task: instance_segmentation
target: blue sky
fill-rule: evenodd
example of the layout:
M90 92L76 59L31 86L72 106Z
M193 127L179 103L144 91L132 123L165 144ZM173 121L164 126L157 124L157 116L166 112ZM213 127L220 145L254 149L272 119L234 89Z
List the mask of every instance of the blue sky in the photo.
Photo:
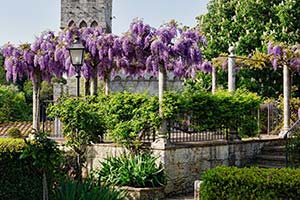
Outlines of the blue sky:
M58 31L60 24L60 0L10 0L1 2L0 23L0 46L7 42L15 43L28 42L32 42L35 36L39 35L43 30L51 30ZM139 17L152 26L157 27L163 23L172 19L176 20L184 25L190 26L194 26L196 23L195 17L206 12L206 5L209 0L113 0L113 16L114 16L112 28L113 33L119 34L127 30L132 19Z

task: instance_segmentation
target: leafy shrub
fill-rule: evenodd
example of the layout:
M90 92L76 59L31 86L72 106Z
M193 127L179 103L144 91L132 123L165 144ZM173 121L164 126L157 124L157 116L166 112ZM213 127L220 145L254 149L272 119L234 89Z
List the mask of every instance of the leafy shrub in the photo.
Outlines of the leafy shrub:
M13 127L9 129L8 128L7 134L9 137L14 138L21 138L22 136L20 129L16 128L17 127Z
M24 93L18 91L16 87L10 86L6 86L0 85L0 123L3 123L11 121L30 121L31 119L31 109L29 105L27 105L25 98Z
M108 187L104 186L98 186L92 182L90 181L86 181L82 182L74 181L67 179L59 184L59 185L54 191L53 199L56 200L101 200L119 200L123 199L121 193Z
M150 97L145 94L132 94L125 92L123 93L116 93L109 96L106 100L105 114L106 122L108 130L108 134L111 139L115 142L121 144L130 149L135 151L139 148L141 144L140 139L143 135L148 134L157 128L160 122L158 114L158 97ZM100 100L101 104L104 103Z
M26 139L25 142L26 144L23 149L22 153L20 157L22 159L30 158L33 162L33 165L39 172L46 173L47 177L50 179L54 178L54 176L59 174L60 167L63 161L62 152L58 147L58 144L53 140L49 138L48 138L46 133L39 133L34 135L34 139L30 140Z
M274 169L252 168L246 168L226 167L222 166L206 171L202 176L203 184L201 184L200 193L201 199L205 200L234 199L262 199L266 200L287 199L299 199L300 193L300 170L295 170L287 168L283 169Z
M25 145L24 140L20 139L4 138L0 138L0 186L0 199L26 200L38 199L42 199L42 174L36 170L36 169L33 165L33 160L30 158L20 160L19 158L22 152Z
M80 181L82 174L81 170L85 160L85 156L86 146L92 142L99 142L101 137L104 133L105 127L103 116L99 115L95 106L95 100L93 97L79 98L64 98L56 104L49 107L48 111L50 117L59 117L63 124L63 133L67 140L67 144L77 155L77 166L75 167L76 171L76 176Z
M64 126L63 127L63 133L67 138L70 143L77 143L81 140L81 143L87 144L92 141L97 142L99 141L99 136L103 135L105 129L105 125L103 121L103 116L99 115L95 106L94 102L94 98L84 97L86 98L64 98L56 104L49 107L48 111L50 117L59 117Z
M168 93L164 99L164 110L165 118L171 121L174 121L182 125L190 123L190 121L197 121L197 124L190 124L192 128L198 131L209 130L214 130L224 128L237 130L241 136L252 136L258 133L257 120L257 115L256 113L259 107L261 100L256 94L238 90L233 96L227 92L221 91L215 94L207 93L199 91L195 91L192 93L186 91L182 93ZM191 118L187 121L185 116L189 116Z
M95 170L95 174L98 178L100 182L105 184L117 186L122 186L145 187L158 187L164 185L165 181L165 177L163 169L159 166L156 163L157 158L153 157L148 153L142 153L144 154L132 155L133 154L127 155L124 154L119 157L108 157L104 162L100 162L101 168L100 170Z

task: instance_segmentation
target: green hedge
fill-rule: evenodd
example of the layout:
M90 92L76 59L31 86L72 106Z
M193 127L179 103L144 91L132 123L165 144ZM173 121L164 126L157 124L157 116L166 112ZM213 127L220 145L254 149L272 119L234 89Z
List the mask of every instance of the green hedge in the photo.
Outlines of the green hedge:
M31 109L29 105L26 102L25 96L23 92L19 92L17 88L13 86L8 86L0 85L0 123L4 123L12 121L29 121L32 119L31 114Z
M203 183L200 189L201 200L241 199L245 200L248 199L275 200L280 199L299 199L300 195L300 170L291 169L287 168L283 169L273 169L251 168L246 168L226 167L222 166L206 171L202 176Z
M96 136L105 133L114 142L121 144L132 150L138 149L141 145L140 139L146 134L150 134L158 128L162 120L159 114L159 105L157 96L152 97L145 94L138 94L124 92L120 93L116 93L106 96L99 94L97 98L92 97L78 98L64 98L58 103L52 106L49 110L52 117L58 116L64 124L64 134L70 136L78 130L87 133L85 134L91 137L86 139L96 142L100 140ZM187 124L184 117L189 116L193 121L193 117L198 123L189 125L196 131L223 129L238 129L240 136L252 136L256 135L258 131L257 122L257 112L261 100L257 95L244 91L238 91L233 95L221 91L214 95L213 94L199 91L189 92L165 93L164 98L163 106L164 114L163 119L174 120L180 124Z
M35 169L32 165L33 161L29 159L19 159L25 144L22 139L0 138L0 199L23 200L29 200L42 199L42 176Z
M232 95L224 91L220 91L214 94L198 91L190 92L186 91L182 93L169 93L165 95L164 104L165 117L172 120L175 120L180 123L184 124L188 123L183 116L187 114L191 117L189 121L193 121L197 120L197 124L193 128L200 131L205 130L213 130L223 128L237 130L242 137L247 136L253 136L258 133L257 118L257 111L262 100L256 94L241 90L237 90L235 94Z

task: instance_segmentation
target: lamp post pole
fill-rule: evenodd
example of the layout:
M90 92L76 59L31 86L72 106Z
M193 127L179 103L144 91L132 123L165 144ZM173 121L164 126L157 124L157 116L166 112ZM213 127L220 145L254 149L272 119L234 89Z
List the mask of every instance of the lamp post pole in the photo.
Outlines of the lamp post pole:
M85 48L82 43L80 39L80 38L77 37L68 49L69 51L70 56L72 65L75 67L76 77L76 85L77 83L76 90L76 94L78 98L80 95L80 83L81 67L83 66L84 54ZM80 151L82 152L80 149L79 152L75 152L77 153L77 162L78 172L76 175L80 180L80 182L82 178L81 165ZM78 136L79 130L77 129L76 128L75 137L78 138Z
M76 79L76 94L78 98L80 95L80 81L81 73L80 75L81 67L82 66L77 65L76 67L75 65Z

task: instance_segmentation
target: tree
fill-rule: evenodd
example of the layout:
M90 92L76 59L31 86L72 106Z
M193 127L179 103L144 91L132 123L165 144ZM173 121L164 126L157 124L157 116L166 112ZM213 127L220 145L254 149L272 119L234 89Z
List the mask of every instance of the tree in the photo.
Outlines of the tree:
M97 93L97 83L98 77L102 78L106 83L106 93L108 93L108 83L110 76L116 69L114 62L114 58L115 54L114 46L115 40L117 36L110 34L106 34L102 31L101 27L89 28L82 28L80 29L75 26L73 26L66 29L60 33L59 38L59 42L56 49L55 56L55 60L60 62L65 65L66 69L68 72L68 76L74 75L74 69L71 65L70 60L69 53L66 48L71 45L75 38L80 38L84 46L86 51L84 59L84 64L82 67L82 72L83 76L87 79L92 79L92 87L91 94L94 95Z
M283 130L286 131L290 128L290 109L291 87L291 78L293 74L293 72L300 73L300 44L292 46L289 46L285 44L274 45L270 43L268 46L268 52L270 56L270 59L275 70L279 67L279 66L283 68L283 83L284 105L284 123Z
M25 98L24 93L18 91L17 87L12 85L7 86L5 85L0 85L0 123L5 123L13 121L26 121L31 119L30 114L31 114L30 109L30 108L27 104Z
M6 83L5 76L5 69L3 68L4 62L4 60L2 54L0 54L0 84L2 85Z
M298 41L300 36L299 24L297 20L300 18L299 13L300 5L299 1L287 1L275 0L271 1L257 0L211 0L208 6L208 13L198 17L198 25L205 33L208 39L208 47L203 52L205 58L210 59L217 57L222 53L226 53L229 46L231 45L235 46L236 54L242 56L247 56L255 50L265 52L269 40L278 41L283 41L291 45ZM282 85L280 81L276 83L269 81L278 76L278 80L282 80L282 74L277 72L270 73L271 64L260 70L254 68L244 67L241 64L241 68L237 76L237 85L258 93L268 97L276 97L280 95L269 91L281 91ZM253 78L260 81L253 82ZM225 77L220 77L221 81ZM265 76L261 76L262 72Z
M5 45L2 51L5 61L4 65L6 72L6 77L8 81L12 79L15 83L17 79L21 79L25 76L32 80L33 88L33 129L38 132L40 128L40 111L39 107L40 103L40 89L42 80L46 80L50 82L52 76L55 75L61 77L64 70L61 66L59 62L55 61L54 56L55 48L57 44L57 38L55 37L53 32L44 32L40 37L36 38L32 45L28 44L21 44L20 46L16 47L10 44Z

